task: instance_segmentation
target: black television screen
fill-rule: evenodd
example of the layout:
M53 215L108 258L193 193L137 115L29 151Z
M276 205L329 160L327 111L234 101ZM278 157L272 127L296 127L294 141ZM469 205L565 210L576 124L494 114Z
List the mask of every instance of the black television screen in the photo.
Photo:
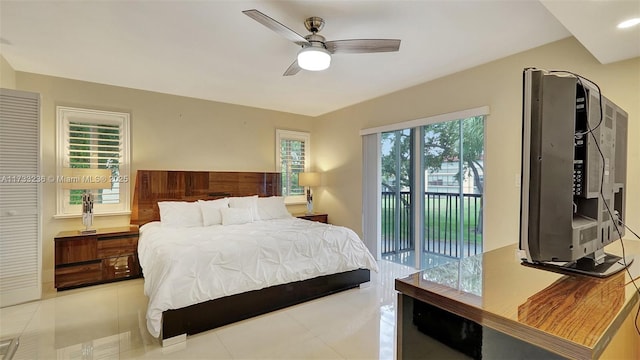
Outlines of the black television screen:
M547 71L528 67L523 73L523 108L520 246L523 263L556 271L573 271L603 277L618 272L631 262L632 258L625 259L605 253L603 247L624 236L625 183L626 177L627 113L601 94L597 85L581 76L565 71Z

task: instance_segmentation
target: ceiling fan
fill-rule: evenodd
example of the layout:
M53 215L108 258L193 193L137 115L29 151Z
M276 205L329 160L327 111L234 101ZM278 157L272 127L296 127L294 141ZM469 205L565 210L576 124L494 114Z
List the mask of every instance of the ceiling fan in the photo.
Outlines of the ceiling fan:
M302 47L297 56L297 58L282 75L287 76L295 75L302 69L313 71L318 71L327 69L331 63L331 54L342 53L361 53L394 52L399 50L401 40L395 39L354 39L326 41L324 37L317 33L323 29L325 23L323 19L319 17L309 17L304 22L306 29L312 33L304 37L277 21L263 13L255 9L242 11L248 16L291 41Z

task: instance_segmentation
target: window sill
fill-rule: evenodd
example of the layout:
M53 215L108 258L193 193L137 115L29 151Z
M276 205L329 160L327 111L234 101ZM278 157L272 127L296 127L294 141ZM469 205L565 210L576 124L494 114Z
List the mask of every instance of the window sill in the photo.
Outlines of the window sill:
M306 200L304 201L295 200L293 201L286 201L285 199L285 204L286 206L295 205L305 205L307 204Z
M121 216L130 215L131 211L129 210L125 210L127 211L116 211L110 212L94 213L94 217L115 216ZM52 217L55 219L63 219L78 218L82 218L82 214L57 214Z

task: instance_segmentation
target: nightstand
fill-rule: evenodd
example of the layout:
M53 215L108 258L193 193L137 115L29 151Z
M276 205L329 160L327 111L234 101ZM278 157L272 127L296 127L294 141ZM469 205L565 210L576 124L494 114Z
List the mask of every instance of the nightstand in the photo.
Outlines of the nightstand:
M294 215L298 218L313 221L324 223L328 224L328 215L326 214L317 214L313 213L315 214L300 214Z
M55 287L60 290L140 277L141 273L138 259L137 250L139 231L137 226L120 227L99 229L95 234L81 234L77 231L68 231L60 232L55 238Z

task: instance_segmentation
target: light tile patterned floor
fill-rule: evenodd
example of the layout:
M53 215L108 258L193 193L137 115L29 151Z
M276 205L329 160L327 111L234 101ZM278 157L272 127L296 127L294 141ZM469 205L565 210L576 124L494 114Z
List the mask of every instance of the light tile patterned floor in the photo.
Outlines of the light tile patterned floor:
M379 273L372 272L372 281L361 288L343 292L192 336L184 343L164 348L146 331L145 318L147 299L143 293L143 279L139 279L48 294L44 300L0 309L0 339L20 336L20 345L14 359L278 359L394 359L396 293L394 289L394 279L415 272L412 268L381 260Z

